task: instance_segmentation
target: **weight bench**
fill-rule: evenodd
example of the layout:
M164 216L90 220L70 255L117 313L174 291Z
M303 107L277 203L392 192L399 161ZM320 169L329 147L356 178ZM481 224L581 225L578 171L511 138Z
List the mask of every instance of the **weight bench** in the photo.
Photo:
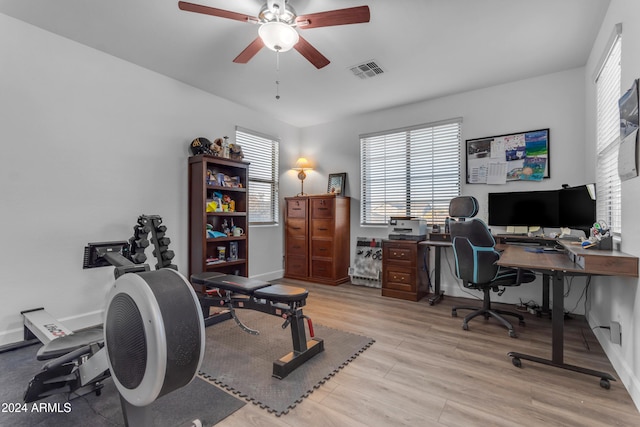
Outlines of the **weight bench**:
M246 332L255 335L260 333L248 327L239 320L235 312L236 308L250 309L281 317L286 320L282 326L283 330L290 325L293 344L293 351L273 362L272 376L279 379L284 378L305 362L324 350L324 343L322 339L314 338L314 334L311 319L303 314L302 308L306 303L308 291L304 288L275 284L242 276L228 275L216 272L206 272L192 275L191 280L194 285L200 285L204 288L201 293L200 302L204 313L209 313L209 308L213 306L226 307L231 318ZM218 323L214 318L220 314L209 316L205 315L205 325ZM311 339L307 341L304 322L306 318Z

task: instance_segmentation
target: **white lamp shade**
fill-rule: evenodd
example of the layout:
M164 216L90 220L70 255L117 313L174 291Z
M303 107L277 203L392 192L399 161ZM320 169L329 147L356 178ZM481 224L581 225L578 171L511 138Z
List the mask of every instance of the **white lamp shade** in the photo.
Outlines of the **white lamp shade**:
M306 158L302 157L300 157L296 162L296 163L293 169L296 170L308 170L312 169L312 165L311 164Z
M258 32L266 47L274 51L285 52L293 48L293 47L299 40L299 36L296 30L290 26L282 22L276 22L268 22L261 25Z

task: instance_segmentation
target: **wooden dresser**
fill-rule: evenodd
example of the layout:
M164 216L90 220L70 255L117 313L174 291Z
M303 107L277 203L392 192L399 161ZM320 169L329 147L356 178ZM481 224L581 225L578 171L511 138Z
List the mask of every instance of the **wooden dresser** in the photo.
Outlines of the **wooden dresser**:
M326 194L291 197L286 198L285 223L285 277L332 285L336 285L348 281L350 237L350 198Z
M428 247L424 245L419 245L417 241L401 240L383 240L383 256L382 263L383 267L382 290L382 295L384 296L416 301L424 297L428 292Z

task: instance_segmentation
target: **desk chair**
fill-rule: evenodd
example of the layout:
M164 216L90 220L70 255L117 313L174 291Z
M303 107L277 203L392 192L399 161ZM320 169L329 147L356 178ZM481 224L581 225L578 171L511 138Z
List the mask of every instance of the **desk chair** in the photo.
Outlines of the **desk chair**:
M462 326L463 330L468 330L468 322L475 317L482 315L487 319L491 317L495 318L507 328L511 337L516 337L513 327L502 315L518 317L520 326L525 324L523 317L520 313L491 309L490 291L502 293L499 287L512 286L518 286L522 283L527 283L535 280L535 274L529 270L514 269L496 266L496 263L500 256L499 252L495 250L495 241L485 223L479 219L473 218L478 212L478 201L472 196L461 196L450 200L449 214L451 218L450 231L456 264L456 276L462 280L464 287L484 291L483 307L452 307L452 316L457 318L457 310L461 309L474 310L464 318Z

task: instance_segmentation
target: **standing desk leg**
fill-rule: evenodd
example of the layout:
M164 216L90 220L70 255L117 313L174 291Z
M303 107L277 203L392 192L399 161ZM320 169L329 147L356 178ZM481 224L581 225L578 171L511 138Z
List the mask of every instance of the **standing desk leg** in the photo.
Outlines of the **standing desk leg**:
M441 274L440 270L441 264L441 246L434 246L435 252L434 280L434 295L428 299L429 304L433 305L440 302L444 296L444 292L440 290L441 288Z
M560 272L556 272L553 277L553 282L552 321L552 362L560 366L563 364L564 334L564 275Z
M610 381L615 381L615 378L610 374L564 363L563 358L564 311L564 273L557 271L553 273L553 296L552 319L552 360L545 359L535 356L514 352L507 353L512 359L513 366L522 367L521 359L589 375L593 376L600 377L600 386L606 389L610 388Z
M540 314L543 315L550 315L551 313L549 309L549 301L550 279L549 274L544 273L543 276L543 283L542 304L542 308Z

